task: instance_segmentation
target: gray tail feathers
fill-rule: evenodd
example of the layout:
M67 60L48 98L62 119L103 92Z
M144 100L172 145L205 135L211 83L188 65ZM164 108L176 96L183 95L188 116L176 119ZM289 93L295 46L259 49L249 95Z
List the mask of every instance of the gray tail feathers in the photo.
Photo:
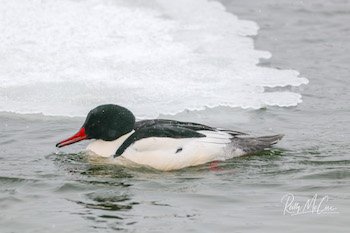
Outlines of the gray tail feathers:
M276 135L269 136L255 137L234 137L232 140L235 146L241 149L245 152L248 153L252 153L260 151L270 147L275 144L282 139L284 135L283 134L280 134Z

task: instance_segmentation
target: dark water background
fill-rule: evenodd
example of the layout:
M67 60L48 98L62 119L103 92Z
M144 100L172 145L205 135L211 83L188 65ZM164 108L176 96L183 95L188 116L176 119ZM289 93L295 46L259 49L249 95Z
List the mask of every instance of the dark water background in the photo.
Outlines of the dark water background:
M350 1L335 0L319 1L314 0L300 1L274 0L243 0L229 1L221 0L227 9L242 18L257 21L261 29L256 39L256 48L270 51L273 55L272 60L262 61L262 65L297 70L311 81L308 86L302 86L303 103L293 108L270 108L258 110L248 110L224 108L217 108L199 112L185 112L171 118L198 122L239 130L258 135L284 132L285 137L276 149L253 156L233 159L219 164L219 169L215 171L209 169L207 165L174 172L158 172L145 169L131 169L92 163L82 154L72 154L83 148L84 144L75 145L61 153L54 148L55 143L78 129L83 122L81 118L48 117L40 115L22 115L7 113L0 113L0 232L111 232L118 230L129 232L330 232L348 232L350 212L350 142L350 96L349 92L350 56ZM337 207L338 214L308 214L297 216L284 215L281 199L286 193L291 193L303 204L315 194L329 197L328 204Z

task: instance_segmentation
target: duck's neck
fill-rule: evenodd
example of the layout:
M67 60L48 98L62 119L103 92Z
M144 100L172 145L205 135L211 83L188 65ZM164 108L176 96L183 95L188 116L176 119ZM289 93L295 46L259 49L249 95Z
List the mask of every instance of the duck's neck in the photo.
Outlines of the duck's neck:
M134 130L126 134L113 141L96 140L92 142L87 146L86 150L91 151L96 154L100 156L107 157L114 155L117 150L128 137L133 133L134 133Z

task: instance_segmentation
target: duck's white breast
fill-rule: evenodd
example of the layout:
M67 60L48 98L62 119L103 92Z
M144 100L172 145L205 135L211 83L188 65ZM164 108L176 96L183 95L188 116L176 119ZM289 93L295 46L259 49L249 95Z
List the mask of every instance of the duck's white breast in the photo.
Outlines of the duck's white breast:
M134 131L131 132L126 134L113 141L110 141L96 140L92 142L87 146L86 150L91 151L97 155L105 157L109 157L113 156L116 152L117 150L122 144Z

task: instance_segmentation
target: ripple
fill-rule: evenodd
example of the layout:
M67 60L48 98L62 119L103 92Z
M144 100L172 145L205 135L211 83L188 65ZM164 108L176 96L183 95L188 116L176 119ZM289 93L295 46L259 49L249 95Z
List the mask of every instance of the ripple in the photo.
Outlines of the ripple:
M350 165L350 160L322 160L324 161L318 160L305 160L300 162L301 164L310 165L316 165L314 166L325 165L329 166L338 165L343 165L345 166Z
M132 208L132 205L124 205L113 203L106 202L98 203L87 203L80 201L75 201L76 204L82 205L87 208L92 209L96 209L112 211L129 210Z
M123 202L131 200L129 199L131 198L126 195L117 195L114 193L106 192L102 193L98 193L98 194L94 192L95 193L90 193L86 195L86 196L94 201L101 203L104 202Z
M7 188L21 185L29 182L32 183L36 182L37 180L32 179L28 179L16 177L8 177L0 176L0 190L2 190Z
M89 187L76 182L72 183L74 182L70 182L68 183L64 183L63 185L56 189L56 192L65 193L63 192L81 191L89 189Z
M16 183L21 183L27 181L27 179L20 178L16 177L6 177L0 176L0 180L1 184Z
M312 173L313 174L304 175L300 178L305 179L320 180L320 179L339 180L350 180L350 172L348 167L340 169L341 168L335 168L327 170L322 169L321 171Z
M112 215L101 215L98 217L102 218L113 219L123 220L124 218L118 216Z

